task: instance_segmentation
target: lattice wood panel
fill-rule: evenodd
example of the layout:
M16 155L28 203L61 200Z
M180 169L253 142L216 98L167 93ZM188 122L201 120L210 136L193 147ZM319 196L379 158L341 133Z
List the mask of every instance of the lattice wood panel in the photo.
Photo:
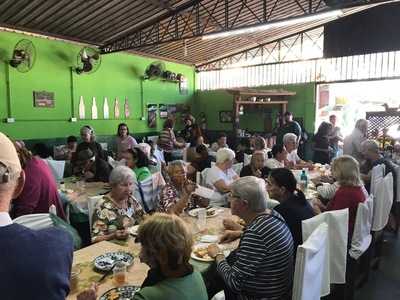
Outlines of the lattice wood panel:
M382 129L389 128L393 126L400 126L400 112L367 112L366 117L369 122L368 131L368 137L372 138L376 138L375 133L378 130L379 133L382 133Z

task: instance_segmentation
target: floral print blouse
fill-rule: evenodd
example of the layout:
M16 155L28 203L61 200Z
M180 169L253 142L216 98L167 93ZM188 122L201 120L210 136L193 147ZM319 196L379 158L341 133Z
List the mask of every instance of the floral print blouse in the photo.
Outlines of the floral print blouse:
M117 230L121 230L132 226L142 221L143 220L144 212L141 205L135 198L131 197L128 200L128 208L124 209L118 208L112 199L109 195L105 195L97 204L93 215L92 222L92 243L97 237L107 235Z

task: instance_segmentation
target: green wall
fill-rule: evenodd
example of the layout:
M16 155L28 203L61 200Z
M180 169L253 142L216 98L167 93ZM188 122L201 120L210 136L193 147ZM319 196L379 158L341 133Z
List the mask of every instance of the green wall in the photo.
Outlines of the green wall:
M208 129L213 130L231 131L232 127L231 123L219 123L219 111L232 110L233 106L233 96L224 90L216 90L214 91L197 91L194 100L194 111L197 116L202 112L206 113ZM290 91L296 92L295 96L289 97L288 110L292 112L295 117L302 117L305 123L306 130L310 132L314 132L315 113L315 84L311 83L307 84L297 84L281 86L269 86L259 87L259 89L274 89L281 88ZM251 112L246 113L240 117L240 127L243 129L248 129L252 131L264 131L264 122L263 118L264 114L253 109ZM272 106L270 114L267 114L267 117L275 118L276 114L280 106Z
M159 80L143 82L143 109L141 102L141 76L146 68L154 59L123 53L103 55L101 65L97 73L78 75L70 69L76 64L77 54L82 46L78 44L8 32L0 32L0 116L1 120L0 130L17 139L27 139L64 137L72 134L78 135L80 126L88 124L94 127L98 135L110 135L115 134L117 126L120 122L126 122L133 133L142 133L153 132L160 129L162 125L162 120L158 119L158 129L151 129L147 127L147 121L140 120L142 112L147 103L161 103L170 104L191 102L194 91L194 67L165 61L167 69L177 73L181 73L188 78L189 91L187 95L180 95L178 84ZM31 40L35 45L37 52L36 62L32 70L27 73L20 73L15 69L6 65L11 57L14 46L22 37ZM55 108L37 108L33 106L33 91L47 91L55 93ZM79 120L78 106L80 96L84 97L86 109L86 118L91 115L92 97L96 97L99 120ZM103 98L107 96L110 109L110 119L103 121ZM114 100L117 96L120 100L120 119L114 119ZM125 96L129 101L131 115L129 119L125 119L123 107ZM5 123L4 119L8 117L7 109L11 110L11 117L15 118L15 123ZM10 107L8 108L7 74L9 79L10 93L9 97ZM73 115L78 118L78 122L68 122Z

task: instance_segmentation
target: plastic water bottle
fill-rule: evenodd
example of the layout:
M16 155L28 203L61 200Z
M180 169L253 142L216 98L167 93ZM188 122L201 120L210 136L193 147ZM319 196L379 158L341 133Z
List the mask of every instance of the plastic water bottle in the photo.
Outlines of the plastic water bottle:
M300 182L301 190L304 191L307 189L308 183L308 177L305 169L303 169L300 176Z

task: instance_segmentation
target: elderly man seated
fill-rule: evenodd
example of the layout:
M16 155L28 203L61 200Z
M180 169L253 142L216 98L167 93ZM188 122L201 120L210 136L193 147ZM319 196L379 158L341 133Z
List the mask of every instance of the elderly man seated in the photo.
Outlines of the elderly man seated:
M313 168L313 164L304 161L298 156L297 151L298 145L297 140L297 136L292 133L288 133L284 135L283 139L283 143L288 154L287 155L287 166L293 169L312 168Z
M142 221L144 214L142 207L138 201L132 196L132 190L136 180L135 175L131 169L125 166L118 166L111 172L109 182L111 189L110 193L106 194L96 205L96 209L93 215L92 236L92 242L98 242L106 240L119 239L126 239L128 236L127 228L132 226Z
M219 149L216 155L216 164L208 170L206 177L206 185L210 187L216 191L216 196L212 199L210 199L210 204L215 206L222 205L222 206L227 205L227 193L230 192L230 184L239 177L232 168L235 157L235 153L230 149L226 148L221 148L223 149Z
M161 190L159 200L157 211L171 213L178 215L182 213L185 208L193 208L196 206L207 207L210 202L206 199L198 197L192 194L196 188L196 184L193 182L187 179L187 170L185 162L181 160L176 160L169 163L167 170L168 171L169 181Z
M11 202L20 194L24 187L25 179L24 172L13 144L4 134L0 132L0 229L1 251L0 263L1 267L0 280L1 299L45 299L64 300L69 292L69 282L73 251L73 242L71 237L66 231L56 228L33 230L12 222L8 212Z
M381 164L385 164L385 175L392 173L394 183L396 182L397 174L395 170L394 166L392 162L384 158L379 152L379 146L377 142L373 140L366 140L361 143L361 149L363 157L365 158L365 162L360 166L361 178L365 182L365 186L368 192L370 191L371 177L371 172L374 167ZM396 199L396 194L397 190L396 187L396 183L393 186L394 195L394 199Z
M261 178L267 178L269 174L270 170L269 168L265 167L265 153L262 151L255 151L252 156L250 164L244 167L243 168L240 173L240 177L251 176L253 176Z
M229 198L232 214L237 216L244 220L246 225L243 231L233 231L227 230L221 239L221 242L230 242L240 237L239 247L226 258L220 248L215 244L208 246L208 254L216 260L216 274L209 273L205 276L210 298L223 288L227 299L286 299L290 294L292 285L293 269L293 239L289 229L281 215L275 211L267 209L267 199L264 180L251 176L238 179L232 183Z

